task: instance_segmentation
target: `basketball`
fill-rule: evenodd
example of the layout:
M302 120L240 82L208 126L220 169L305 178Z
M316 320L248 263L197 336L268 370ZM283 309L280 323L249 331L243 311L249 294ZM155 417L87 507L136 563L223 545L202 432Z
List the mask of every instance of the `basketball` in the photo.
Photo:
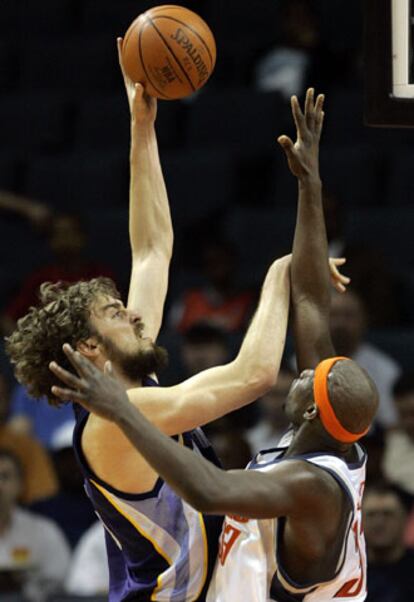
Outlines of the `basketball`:
M183 7L172 5L165 5L155 7L138 16L130 26L125 35L122 46L122 59L125 72L133 81L142 83L147 93L158 98L170 100L189 96L204 85L213 71L216 59L216 46L213 34L207 24L195 13Z

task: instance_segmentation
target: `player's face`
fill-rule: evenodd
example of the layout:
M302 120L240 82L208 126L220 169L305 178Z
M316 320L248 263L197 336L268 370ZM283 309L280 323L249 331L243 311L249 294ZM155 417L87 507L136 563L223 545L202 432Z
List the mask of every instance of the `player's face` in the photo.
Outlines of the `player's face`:
M109 359L127 376L133 380L155 372L165 363L166 353L163 349L157 347L150 338L142 336L144 326L139 314L126 308L120 300L110 297L101 297L94 305L91 315L91 323L96 332L104 359Z
M100 297L94 306L91 315L91 321L92 325L99 335L104 338L109 340L126 353L135 353L143 349L152 345L152 341L148 338L142 338L143 324L141 318L137 313L127 309L120 300L110 297Z
M313 388L314 370L307 369L301 372L298 378L294 379L289 391L285 405L285 412L290 422L295 426L300 426L303 422L303 415L309 403L313 398Z

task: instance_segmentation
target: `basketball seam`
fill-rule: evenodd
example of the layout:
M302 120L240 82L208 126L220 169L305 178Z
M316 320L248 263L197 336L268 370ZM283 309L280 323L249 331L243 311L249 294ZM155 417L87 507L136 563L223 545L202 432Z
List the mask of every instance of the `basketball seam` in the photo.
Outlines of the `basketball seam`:
M150 21L154 29L158 34L175 60L191 87L193 92L197 91L196 90L196 89L187 73L183 67L172 49L164 37L158 29L154 23L152 19L149 18Z
M138 43L138 48L140 60L144 71L147 78L149 82L158 93L165 99L169 100L169 97L166 95L154 85L146 68L145 61L144 63L142 52L141 37L145 28L141 27L139 32ZM147 24L152 24L151 20L147 17Z
M213 69L215 63L214 63L212 55L210 49L208 45L205 41L198 33L198 32L189 25L186 23L176 18L164 15L161 15L157 16L157 15L153 18L159 18L168 19L176 22L186 27L187 28L198 38L205 48L209 56L211 64L211 69ZM213 38L214 40L214 38L213 34L211 34ZM207 24L206 25L208 28Z

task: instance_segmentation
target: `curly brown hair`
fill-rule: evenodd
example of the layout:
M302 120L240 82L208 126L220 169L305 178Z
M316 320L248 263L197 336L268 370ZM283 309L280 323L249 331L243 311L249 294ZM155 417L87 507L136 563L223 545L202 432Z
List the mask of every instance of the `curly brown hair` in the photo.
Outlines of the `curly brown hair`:
M53 360L66 369L72 369L62 349L62 345L67 342L73 346L96 333L89 320L93 303L101 296L109 296L119 299L120 295L113 281L108 278L100 277L87 281L82 281L72 284L62 282L54 283L46 282L40 286L40 306L31 307L28 313L17 322L17 327L10 337L6 338L6 351L14 367L15 375L18 381L26 387L31 395L36 398L46 396L51 405L58 406L62 402L51 393L51 386L60 384L49 368L49 363Z

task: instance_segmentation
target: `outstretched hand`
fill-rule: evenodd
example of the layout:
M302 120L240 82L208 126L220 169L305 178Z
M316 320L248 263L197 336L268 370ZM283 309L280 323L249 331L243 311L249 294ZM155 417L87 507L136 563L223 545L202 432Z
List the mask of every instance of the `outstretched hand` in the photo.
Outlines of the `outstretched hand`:
M123 407L130 403L125 390L119 382L113 376L111 363L106 361L104 373L98 369L86 358L81 355L78 351L74 351L69 344L64 344L63 349L66 356L77 372L78 376L64 369L55 362L49 364L50 369L67 387L52 386L52 392L55 396L64 401L74 401L80 404L90 411L108 420L115 421Z
M122 46L123 40L120 36L117 40L117 44L119 63L121 69L128 98L129 105L133 122L137 124L146 124L155 122L157 111L157 102L156 98L150 96L146 93L142 83L134 83L125 72L122 59Z
M332 284L337 291L341 293L346 293L346 287L350 282L350 278L344 275L339 271L338 267L343 265L347 262L345 258L329 258L329 265Z
M297 135L297 139L295 143L286 135L279 136L278 141L285 152L291 172L299 179L309 176L314 176L319 177L319 144L322 128L324 116L323 108L324 96L320 93L314 101L314 88L309 88L306 94L305 109L303 114L296 95L291 97L291 105L293 118L296 126Z

